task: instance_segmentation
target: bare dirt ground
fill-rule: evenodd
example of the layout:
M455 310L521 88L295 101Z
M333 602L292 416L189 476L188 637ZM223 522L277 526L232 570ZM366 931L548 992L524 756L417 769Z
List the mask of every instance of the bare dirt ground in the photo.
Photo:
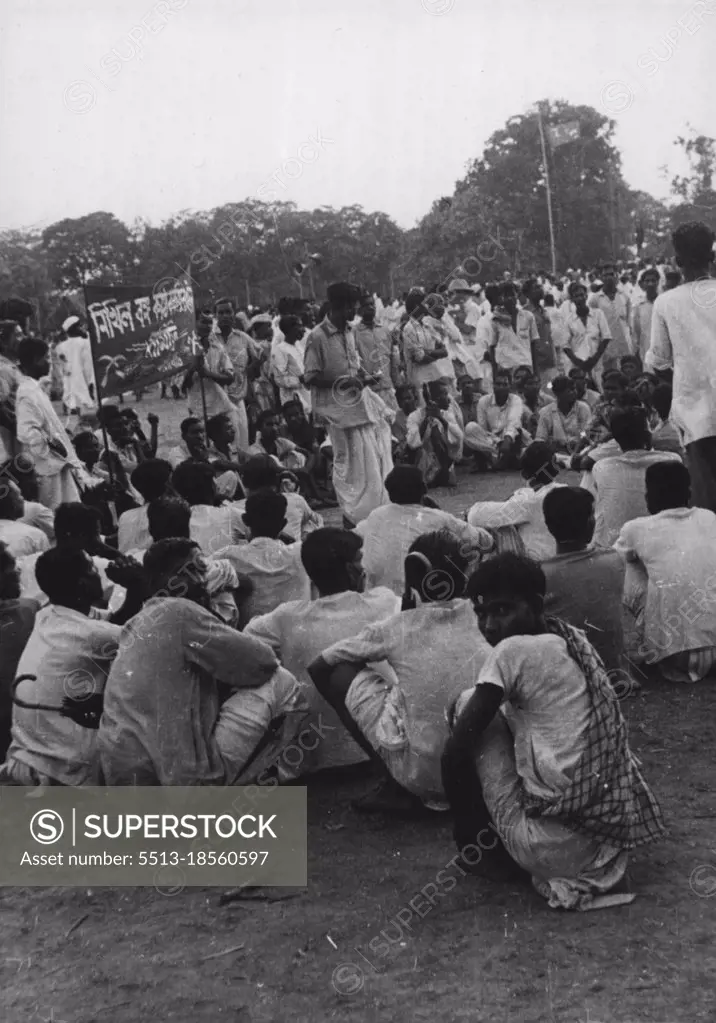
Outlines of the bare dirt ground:
M623 703L634 750L662 804L671 833L663 843L633 856L627 883L638 896L632 906L583 914L552 912L530 888L491 884L462 874L454 865L449 825L443 820L414 823L357 815L348 803L370 783L365 771L312 779L309 787L309 884L306 890L273 890L283 901L218 904L219 889L186 889L171 897L150 888L0 889L0 1019L5 1023L135 1023L152 1020L185 1023L268 1023L272 1021L359 1023L459 1023L692 1023L716 1019L713 940L716 885L716 805L712 751L716 737L716 688L708 683L690 688L651 682L640 695ZM462 510L478 496L504 498L517 484L516 476L462 478L457 496L436 495L449 510ZM183 416L181 403L143 402L140 410L155 408L162 417L162 430ZM209 961L202 958L243 943L244 949ZM419 893L431 884L432 908Z

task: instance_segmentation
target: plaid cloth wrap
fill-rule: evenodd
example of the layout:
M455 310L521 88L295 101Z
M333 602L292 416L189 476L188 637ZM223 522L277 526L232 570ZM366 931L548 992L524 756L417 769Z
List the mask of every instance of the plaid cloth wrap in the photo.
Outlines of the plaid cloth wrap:
M586 750L569 787L557 798L548 800L525 796L525 810L529 816L559 817L567 825L616 847L628 850L658 840L666 831L659 805L643 778L628 743L627 728L601 659L581 631L556 618L546 618L548 631L565 639L569 653L584 674L591 703L591 718L586 736Z

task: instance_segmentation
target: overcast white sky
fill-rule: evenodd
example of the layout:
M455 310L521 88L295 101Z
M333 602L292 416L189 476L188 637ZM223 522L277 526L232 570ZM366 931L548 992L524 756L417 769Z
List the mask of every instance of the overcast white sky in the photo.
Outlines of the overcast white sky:
M558 0L176 0L4 0L0 9L0 63L5 79L0 108L0 228L42 226L62 218L106 209L128 222L141 215L155 223L182 209L203 209L257 195L262 185L303 208L358 204L387 212L406 228L427 212L434 198L451 193L468 160L479 155L489 134L542 97L589 104L614 117L627 182L664 198L669 190L658 169L676 156L671 141L690 123L700 132L716 135L716 118L711 81L716 43L716 0L597 0L577 3ZM312 137L325 139L319 151L306 145ZM280 170L300 150L303 160Z

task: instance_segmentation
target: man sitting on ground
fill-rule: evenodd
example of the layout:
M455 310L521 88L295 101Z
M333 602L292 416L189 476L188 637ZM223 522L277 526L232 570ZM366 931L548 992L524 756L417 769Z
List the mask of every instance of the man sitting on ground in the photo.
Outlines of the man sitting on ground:
M601 396L599 392L588 386L587 374L583 368L574 366L569 372L568 376L574 383L578 400L585 402L589 407L592 413L601 400Z
M50 604L38 612L33 630L17 667L18 679L25 676L16 689L12 725L12 739L5 763L0 770L0 783L22 785L98 785L100 781L96 760L96 730L77 723L75 719L63 713L63 701L68 697L85 707L102 695L111 663L116 653L122 624L140 609L143 596L142 573L121 574L121 582L128 587L125 606L111 619L98 615L96 608L102 601L102 583L99 573L87 553L76 547L59 546L39 556L36 568L37 583L49 598Z
M239 471L241 467L240 462L227 461L220 455L211 452L207 444L203 425L197 417L188 417L181 422L180 427L182 443L170 450L167 457L173 468L187 460L199 461L210 466L216 478L217 492L221 498L231 500L240 495ZM229 419L234 430L234 417L228 413L223 413Z
M33 628L37 612L40 606L39 602L21 598L20 575L15 559L4 544L0 542L0 746L0 762L4 760L9 745L12 714L11 690L17 674L16 668Z
M288 540L295 542L303 540L310 532L323 526L323 518L316 511L312 510L306 501L300 494L289 492L284 494L287 503L286 514L286 526L284 532ZM244 467L242 475L243 485L248 497L265 490L270 490L278 494L281 486L281 475L273 459L264 454L251 457ZM234 506L243 517L246 506L246 500L234 502Z
M267 455L273 459L279 468L294 472L305 467L307 456L311 453L301 451L294 442L279 435L279 415L274 411L269 409L260 413L258 420L258 431L255 443L250 446L248 450L249 455Z
M183 538L157 542L147 553L144 563L151 598L123 631L118 652L107 680L97 742L103 780L106 785L203 785L248 784L264 771L266 763L273 763L300 728L306 714L297 681L280 666L270 648L224 624L210 612L206 584L206 562L196 544ZM219 710L218 682L236 691ZM169 596L177 591L177 580L181 580L181 595Z
M557 543L557 555L541 562L546 581L545 614L558 618L582 630L601 658L617 693L632 684L627 675L623 674L623 637L621 603L624 584L624 566L621 558L614 550L597 548L592 543L595 524L593 495L579 487L558 487L546 495L543 506L544 521Z
M594 407L592 415L592 421L589 428L589 443L595 445L602 444L611 439L612 435L611 426L611 417L612 413L618 405L620 397L628 390L628 379L619 371L617 369L605 371L602 383L602 400Z
M447 737L446 708L462 689L474 683L490 651L474 622L469 603L463 599L467 566L459 538L446 529L416 538L406 558L403 610L386 621L369 626L358 635L332 644L307 668L319 692L328 700L354 739L395 784L386 783L385 802L362 802L362 810L420 809L421 805L445 809L439 759ZM376 665L385 661L388 667L381 670Z
M155 500L169 492L172 473L171 463L162 459L148 459L140 464L134 471L131 478L132 485L144 500L144 506L126 511L120 516L118 526L118 548L122 554L135 549L146 549L150 543L147 516L147 508L150 502Z
M535 435L535 439L550 444L555 452L572 455L587 443L587 433L591 420L591 413L587 404L577 399L576 389L572 380L561 375L553 380L552 385L555 401L540 411Z
M447 486L456 486L454 464L461 459L463 448L463 435L451 406L451 399L448 385L439 379L425 385L425 405L417 409L407 418L407 445L415 454L416 462L428 487Z
M251 619L243 633L265 642L274 652L283 666L297 678L310 709L310 718L306 725L314 731L300 746L304 754L299 767L300 776L322 769L344 766L366 760L366 754L351 738L334 710L317 691L306 669L328 646L354 636L370 625L386 620L400 611L400 599L385 587L368 588L361 558L363 543L357 532L325 527L312 532L301 545L301 562L319 597L282 603L271 613Z
M225 559L207 555L207 591L211 600L211 609L224 621L234 626L238 625L239 617L238 609L251 591L250 581L239 579L231 563ZM190 539L191 508L186 501L175 495L168 495L151 502L147 510L150 539L147 548L133 550L128 553L139 562L143 562L148 548L161 540L177 538Z
M476 467L508 468L514 465L518 459L522 446L521 424L524 407L520 397L510 392L511 382L509 374L498 369L493 377L493 393L481 396L477 404L477 422L465 426L465 446L476 454Z
M243 519L249 542L238 546L229 546L217 553L219 557L227 559L233 566L238 574L246 577L253 583L253 590L244 607L244 615L241 624L257 615L267 614L286 601L310 598L310 584L300 560L300 543L286 544L278 538L285 529L287 501L284 495L267 491L251 495L247 500Z
M17 559L40 553L50 548L50 543L45 532L34 526L22 521L25 513L25 502L18 486L11 479L7 478L0 483L0 542L4 543L11 554Z
M186 461L176 468L172 476L172 488L192 507L191 524L191 535L206 555L213 555L220 549L229 545L241 542L245 536L242 516L236 505L227 503L218 505L214 470L204 462Z
M475 528L448 512L428 507L423 504L427 491L421 472L416 466L396 466L386 478L385 485L391 503L376 509L355 528L364 541L363 561L368 587L387 587L398 595L402 594L404 582L404 560L413 541L422 534L448 528L462 541L465 551L478 558L493 549L494 541L485 529Z
M585 908L596 895L610 890L624 878L629 850L661 838L664 830L659 806L642 777L628 744L626 725L600 660L582 632L559 620L544 618L545 578L541 568L528 559L505 553L480 565L469 581L468 590L481 632L493 648L472 689L457 699L450 738L443 757L443 782L454 815L454 833L464 866L482 871L518 864L552 908ZM481 854L477 862L467 852L478 844Z
M690 508L691 486L688 470L679 461L651 464L645 474L647 516L633 519L623 526L615 546L626 562L624 601L629 657L637 664L655 664L663 676L672 681L695 682L712 673L716 660L716 514L704 508Z
M508 500L502 502L492 501L475 503L468 512L467 521L472 526L497 531L510 527L517 529L527 555L539 560L554 556L557 544L545 525L543 513L543 502L548 493L561 485L557 480L559 470L549 445L535 441L525 449L520 465L522 475L528 485L515 491Z
M599 460L592 469L592 491L596 500L596 524L594 541L598 546L609 547L614 544L624 524L647 513L645 494L645 471L653 463L669 461L681 462L679 456L672 452L650 450L650 438L643 409L617 409L612 414L611 427L614 438L621 448L621 454Z

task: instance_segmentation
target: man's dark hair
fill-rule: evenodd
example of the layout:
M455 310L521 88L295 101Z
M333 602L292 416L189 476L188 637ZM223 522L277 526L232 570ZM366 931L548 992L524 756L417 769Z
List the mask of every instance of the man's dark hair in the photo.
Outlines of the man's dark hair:
M18 359L20 366L28 366L32 364L40 358L48 354L48 346L44 340L32 338L23 338L19 343L17 350Z
M570 377L562 376L557 376L552 382L552 390L556 397L557 396L564 393L568 390L574 388L574 382Z
M172 474L172 485L175 491L192 506L197 505L213 505L215 500L214 472L210 464L190 459L179 464Z
M329 591L335 592L342 586L348 589L349 583L346 567L354 561L363 544L362 538L354 532L333 527L322 527L308 534L301 544L301 561L310 580L321 593Z
M493 376L493 386L495 381L499 378L507 379L506 380L509 386L512 382L512 377L511 373L509 369L497 368Z
M241 476L243 484L248 490L255 491L265 488L277 488L280 477L280 471L271 457L267 455L257 455L250 458L242 467Z
M582 487L565 486L553 489L545 496L543 504L543 516L548 529L558 543L564 543L580 539L587 530L587 524L594 511L594 496Z
M282 494L271 490L263 490L252 494L246 499L244 515L244 521L254 535L268 536L276 538L281 532L285 526L287 503L286 497Z
M648 430L643 409L635 408L616 408L610 417L610 427L613 437L623 451L645 449L648 438Z
M70 502L59 505L55 512L54 519L54 528L56 539L58 544L95 538L99 532L101 523L101 516L97 509L78 502Z
M81 549L77 547L58 546L42 553L35 563L35 576L39 587L46 595L50 602L68 606L73 605L82 579L88 572L90 564L89 556Z
M229 297L223 297L216 300L214 306L215 313L219 306L226 305L230 305L233 311L235 308L235 304L233 299Z
M190 538L191 507L183 498L176 496L160 496L149 503L147 509L147 517L149 533L154 542L172 538Z
M540 441L534 441L525 448L520 461L520 470L524 479L540 481L546 483L553 481L559 475L559 468L555 462L553 449L548 443Z
M146 460L138 465L136 469L132 472L131 479L132 486L140 493L146 503L153 501L164 494L171 478L173 470L171 465L168 461L154 458Z
M167 596L182 596L188 581L191 567L201 553L199 545L190 539L182 538L170 538L154 543L147 552L144 559L143 566L148 579L150 593L154 594L165 589Z
M511 596L523 599L533 606L541 606L546 592L546 581L544 573L540 565L530 558L510 552L506 552L481 562L469 578L467 585L467 597L473 601L482 598L496 596Z
M290 314L281 317L278 324L279 331L285 336L293 329L298 326L303 326L300 317L294 314Z
M300 411L303 411L303 407L301 402L296 399L291 399L283 404L281 407L281 412L285 415L289 411L297 407Z
M258 417L257 422L259 429L263 426L266 421L270 419L275 419L279 418L279 414L276 410L269 408L261 411Z
M392 503L400 505L419 504L427 492L423 475L419 468L407 465L399 465L394 467L385 479L385 488Z
M181 436L184 437L194 425L201 424L201 420L194 416L190 416L181 421L180 428Z
M672 242L678 264L683 267L696 269L708 266L714 257L713 248L716 237L712 229L702 222L692 221L677 227L672 234Z
M226 425L231 423L231 416L226 412L221 412L211 417L207 420L206 427L207 436L212 441L221 434Z
M674 461L655 462L647 468L645 475L645 484L649 508L652 513L672 508L688 507L691 497L691 479L687 468L679 461Z

